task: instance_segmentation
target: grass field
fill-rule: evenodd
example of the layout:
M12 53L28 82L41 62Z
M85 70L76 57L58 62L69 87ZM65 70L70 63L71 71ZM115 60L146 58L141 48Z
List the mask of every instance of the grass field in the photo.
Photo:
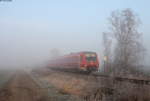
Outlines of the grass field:
M12 76L14 71L4 69L0 69L0 88L2 88L9 80Z

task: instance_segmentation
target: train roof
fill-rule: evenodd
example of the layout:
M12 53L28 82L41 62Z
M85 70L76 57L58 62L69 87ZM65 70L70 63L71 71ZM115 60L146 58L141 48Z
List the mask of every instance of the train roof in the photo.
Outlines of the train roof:
M61 56L55 58L54 60L57 59L66 57L75 56L79 56L80 54L91 53L95 53L96 55L96 52L88 51L82 51L80 52L72 53Z
M95 53L97 52L89 51L83 51L81 52L79 53Z

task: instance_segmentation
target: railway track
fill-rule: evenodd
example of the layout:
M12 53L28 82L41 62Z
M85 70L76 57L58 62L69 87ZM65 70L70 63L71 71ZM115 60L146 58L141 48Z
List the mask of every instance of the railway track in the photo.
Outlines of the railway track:
M91 74L91 75L98 78L99 77L111 78L112 79L115 81L118 81L123 82L121 81L128 82L137 84L146 85L150 85L150 79L146 79L142 78L144 79L138 78L132 78L126 77L112 76L106 75L98 73L95 73Z
M84 76L91 77L89 76L96 78L96 79L103 78L108 78L114 81L114 82L118 82L116 81L121 82L128 82L141 85L150 85L150 79L141 78L133 77L127 77L113 76L107 75L100 73L96 72L92 73L85 73L81 72L83 73L77 72L73 72L63 71L59 71L53 70L53 71L61 73L63 73L74 74L72 75L83 77L81 76L86 77Z

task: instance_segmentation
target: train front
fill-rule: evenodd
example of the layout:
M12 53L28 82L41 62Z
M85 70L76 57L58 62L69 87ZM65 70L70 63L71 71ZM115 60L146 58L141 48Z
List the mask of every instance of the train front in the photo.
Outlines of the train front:
M94 52L83 52L81 55L81 68L82 70L92 72L93 71L97 71L99 67L99 62L97 54Z

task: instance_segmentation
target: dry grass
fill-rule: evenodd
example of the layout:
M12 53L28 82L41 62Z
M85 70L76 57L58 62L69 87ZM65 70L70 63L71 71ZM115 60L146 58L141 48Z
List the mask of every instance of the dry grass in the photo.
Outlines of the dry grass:
M53 73L47 76L42 76L41 79L43 79L54 85L56 88L60 89L60 92L66 94L66 93L69 94L76 95L83 98L84 100L85 101L150 101L150 87L145 85L139 85L127 82L116 82L114 83L112 79L108 79L100 78L98 80L92 77L76 77L73 75L63 74L57 73Z
M116 90L113 97L114 97L114 101L150 101L150 87L145 85L137 85L129 83L122 83L118 85L116 85L115 90Z

